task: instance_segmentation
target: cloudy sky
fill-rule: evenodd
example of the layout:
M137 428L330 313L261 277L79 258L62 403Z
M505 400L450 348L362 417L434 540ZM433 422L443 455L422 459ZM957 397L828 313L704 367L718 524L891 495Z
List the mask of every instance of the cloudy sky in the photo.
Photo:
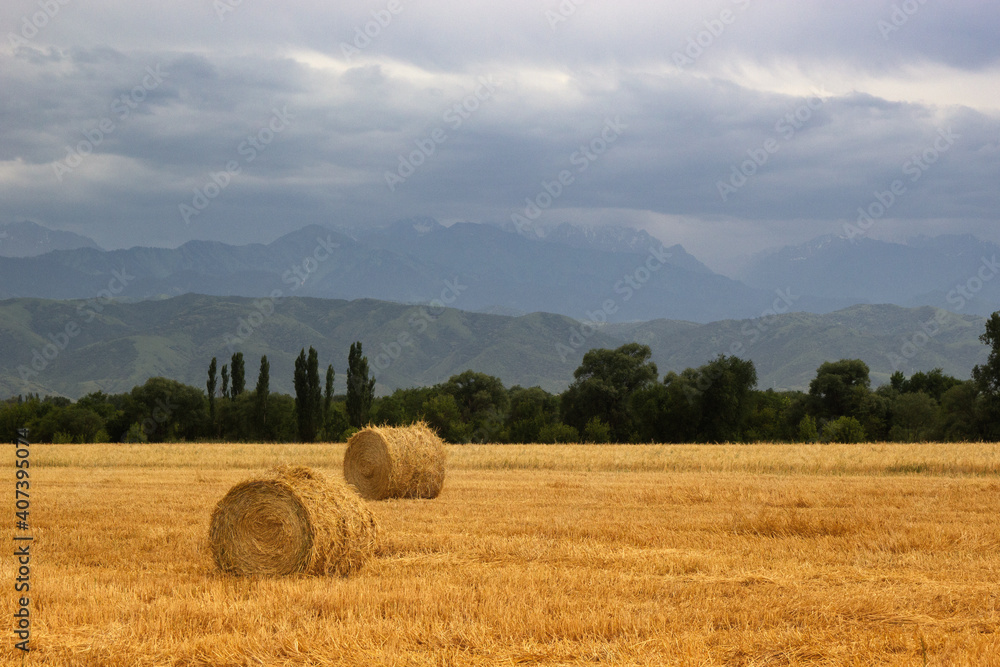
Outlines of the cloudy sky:
M522 214L535 225L566 221L628 224L685 247L720 270L738 254L848 230L864 208L872 216L855 230L880 239L961 231L1000 242L1000 3L977 0L703 1L639 0L375 1L180 0L146 3L117 0L6 0L0 13L0 223L27 219L90 236L106 247L179 244L194 238L263 243L305 224L374 225L417 215L443 220L500 221Z

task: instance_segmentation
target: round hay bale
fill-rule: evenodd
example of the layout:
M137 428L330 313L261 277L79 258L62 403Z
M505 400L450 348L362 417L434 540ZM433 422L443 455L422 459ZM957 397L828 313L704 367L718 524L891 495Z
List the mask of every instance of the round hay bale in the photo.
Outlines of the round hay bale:
M442 440L425 423L421 422L408 427L367 427L350 437L344 458L344 477L365 499L376 500L391 498L436 498L443 487L445 472L445 449Z
M209 542L215 562L222 571L238 575L261 575L278 576L299 573L318 575L346 575L359 568L378 549L379 527L371 511L351 488L339 480L329 480L316 471L300 466L282 466L260 477L253 478L236 485L218 502L211 519Z

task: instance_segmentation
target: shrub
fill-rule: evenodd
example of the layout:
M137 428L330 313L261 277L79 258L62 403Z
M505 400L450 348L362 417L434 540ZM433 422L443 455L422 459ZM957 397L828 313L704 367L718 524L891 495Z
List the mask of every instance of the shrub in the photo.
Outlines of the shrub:
M843 416L827 423L823 429L823 440L826 442L849 443L858 443L866 441L866 435L864 429L858 420L853 417Z

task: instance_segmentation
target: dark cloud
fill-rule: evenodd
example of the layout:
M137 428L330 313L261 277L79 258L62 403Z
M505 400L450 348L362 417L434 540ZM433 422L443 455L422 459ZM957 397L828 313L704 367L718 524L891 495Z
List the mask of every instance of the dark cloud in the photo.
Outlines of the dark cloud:
M542 215L541 223L574 220L638 224L716 257L839 230L896 179L911 179L914 156L933 157L872 233L957 229L997 238L999 105L981 101L1000 81L1000 9L978 2L846 2L831 6L751 1L582 3L564 17L557 2L463 3L400 3L401 12L387 14L388 2L337 3L245 1L220 14L207 1L181 0L169 8L101 0L66 5L29 39L19 33L39 8L34 2L10 2L0 13L7 38L0 54L0 189L6 221L27 218L92 236L103 245L177 244L192 238L261 242L308 223L373 224L421 214L447 219L504 220L527 207L566 170L573 177ZM609 120L624 127L611 144L601 139ZM200 191L207 205L185 220L181 207L195 204ZM956 139L934 156L933 145L948 130ZM386 173L400 178L390 189Z

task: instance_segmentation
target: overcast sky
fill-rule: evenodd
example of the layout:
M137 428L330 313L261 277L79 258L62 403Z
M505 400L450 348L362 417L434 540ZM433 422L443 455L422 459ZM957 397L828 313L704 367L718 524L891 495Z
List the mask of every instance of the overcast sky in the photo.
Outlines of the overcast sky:
M1000 242L1000 3L977 0L701 1L637 0L377 1L176 0L146 3L109 0L5 0L0 12L0 223L26 219L90 236L103 246L177 245L193 238L263 243L306 224L370 225L429 215L445 222L510 220L513 214L539 218L531 224L569 221L636 225L724 270L727 257L830 233L845 234L862 207L874 214L862 232L879 239L963 231Z

